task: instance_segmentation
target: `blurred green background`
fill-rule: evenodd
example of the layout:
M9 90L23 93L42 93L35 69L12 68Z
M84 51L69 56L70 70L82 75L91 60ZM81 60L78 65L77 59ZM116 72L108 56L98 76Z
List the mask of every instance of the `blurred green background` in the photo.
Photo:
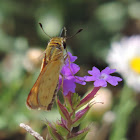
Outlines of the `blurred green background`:
M67 41L67 47L74 55L78 56L77 63L81 68L80 76L86 75L88 70L95 66L101 69L105 68L107 64L105 60L110 46L110 42L120 38L123 36L129 36L137 34L140 34L140 2L137 0L118 0L114 1L108 0L105 1L101 0L43 0L1 0L0 3L0 140L33 139L18 125L22 122L30 125L35 130L43 135L45 135L46 128L44 124L45 119L52 120L56 120L59 116L54 105L52 112L47 112L30 110L25 106L26 99L30 90L37 78L40 70L40 56L45 49L49 40L47 36L43 32L37 23L41 22L47 34L51 36L58 36L61 30L65 26L67 29L67 35L70 36L74 34L78 29L83 28L84 30L78 35ZM91 130L93 130L100 135L102 129L106 123L102 120L104 112L112 110L117 113L118 120L109 126L105 127L108 131L103 138L98 138L97 136L93 139L104 140L112 139L110 140L139 140L140 138L140 113L139 108L140 98L138 94L137 97L138 101L136 102L132 91L127 87L123 88L122 82L118 87L107 87L112 91L111 98L112 105L102 113L95 112L88 115L85 125L89 125L89 122L94 122L93 126L99 126ZM88 87L77 87L77 91L80 95L84 95L88 91ZM129 102L124 106L128 98ZM122 93L124 97L120 97ZM94 138L91 135L91 140Z

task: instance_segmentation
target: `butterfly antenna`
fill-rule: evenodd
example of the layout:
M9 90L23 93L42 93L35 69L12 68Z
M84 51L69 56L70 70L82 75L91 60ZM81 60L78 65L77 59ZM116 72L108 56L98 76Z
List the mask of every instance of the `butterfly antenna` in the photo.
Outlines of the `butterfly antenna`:
M40 26L44 33L51 39L51 37L45 32L41 23L39 23Z
M78 30L75 34L71 36L66 38L67 39L69 39L73 37L82 31L83 29L82 28Z

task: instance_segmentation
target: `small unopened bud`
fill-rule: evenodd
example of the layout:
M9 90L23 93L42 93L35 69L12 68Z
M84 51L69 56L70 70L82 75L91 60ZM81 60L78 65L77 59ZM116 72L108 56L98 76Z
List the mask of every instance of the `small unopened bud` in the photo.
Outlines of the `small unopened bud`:
M72 126L74 127L78 126L85 117L90 108L90 106L88 104L87 107L86 107L82 110L78 111L75 116L75 120L74 118Z
M64 105L62 104L61 103L58 99L57 101L57 104L60 115L61 113L61 118L62 116L64 120L70 120L70 116L69 113Z

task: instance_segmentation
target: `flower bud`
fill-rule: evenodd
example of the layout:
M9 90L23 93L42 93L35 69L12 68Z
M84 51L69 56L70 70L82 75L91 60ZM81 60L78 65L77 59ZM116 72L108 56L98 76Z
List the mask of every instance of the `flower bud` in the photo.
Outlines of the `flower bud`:
M86 107L82 110L78 111L75 116L75 118L72 125L73 127L77 127L85 117L90 108L90 106L88 104L87 107Z
M66 120L70 120L69 112L67 110L65 106L64 107L62 103L61 105L61 103L58 99L57 101L57 105L59 112L65 121Z

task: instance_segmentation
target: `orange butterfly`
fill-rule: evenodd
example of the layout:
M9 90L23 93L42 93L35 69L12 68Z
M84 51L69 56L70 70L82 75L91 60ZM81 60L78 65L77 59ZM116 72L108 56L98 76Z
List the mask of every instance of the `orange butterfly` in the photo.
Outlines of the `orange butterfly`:
M64 63L65 59L64 55L64 51L66 47L66 29L65 27L62 31L61 36L64 34L64 37L54 37L50 39L50 41L47 46L45 53L45 56L42 61L42 65L40 74L37 80L33 86L27 98L27 99L26 103L29 108L34 109L51 110L54 100L58 90L59 75L61 71L61 69ZM81 28L75 35L83 30ZM42 29L43 29L41 23L39 23Z

